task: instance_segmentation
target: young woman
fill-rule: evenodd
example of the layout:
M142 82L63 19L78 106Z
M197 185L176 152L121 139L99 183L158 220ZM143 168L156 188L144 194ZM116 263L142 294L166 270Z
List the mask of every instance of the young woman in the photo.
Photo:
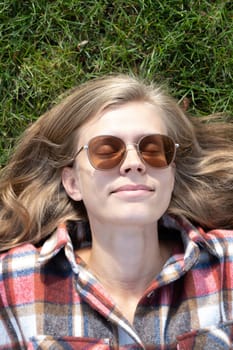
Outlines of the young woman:
M188 118L176 102L159 88L129 76L117 75L93 80L80 86L27 129L8 164L1 173L0 190L1 201L0 214L1 263L0 268L0 349L192 349L231 349L233 341L233 263L232 259L233 239L233 124L224 122L218 115L205 120Z

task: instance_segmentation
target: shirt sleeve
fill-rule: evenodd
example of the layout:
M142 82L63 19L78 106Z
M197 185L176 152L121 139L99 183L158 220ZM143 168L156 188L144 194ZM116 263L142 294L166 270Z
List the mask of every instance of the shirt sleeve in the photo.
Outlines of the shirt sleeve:
M0 350L4 349L15 350L21 346L23 350L25 345L20 330L13 312L13 308L9 305L7 289L6 290L5 282L6 278L9 281L8 273L4 272L2 267L3 265L1 259L0 264Z

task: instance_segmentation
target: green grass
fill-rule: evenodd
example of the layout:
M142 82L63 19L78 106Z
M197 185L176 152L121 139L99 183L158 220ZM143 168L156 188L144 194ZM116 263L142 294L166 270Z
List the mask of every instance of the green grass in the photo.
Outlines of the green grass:
M99 0L5 0L0 2L0 92L1 96L0 119L0 164L4 165L18 135L34 120L48 108L55 99L67 89L90 78L113 72L132 72L146 78L157 81L168 86L172 94L181 101L185 98L189 103L189 111L196 115L213 113L217 111L233 113L233 1L177 0L117 0L113 1Z

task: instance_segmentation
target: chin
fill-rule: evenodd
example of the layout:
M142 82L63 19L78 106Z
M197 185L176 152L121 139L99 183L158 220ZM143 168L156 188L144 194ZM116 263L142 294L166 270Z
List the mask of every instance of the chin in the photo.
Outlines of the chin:
M145 226L153 224L158 221L161 216L155 217L154 213L153 212L153 216L138 214L137 216L134 212L134 214L115 217L114 224L117 225L122 225L131 226L129 225L135 226L136 224L136 226L140 225L141 226Z

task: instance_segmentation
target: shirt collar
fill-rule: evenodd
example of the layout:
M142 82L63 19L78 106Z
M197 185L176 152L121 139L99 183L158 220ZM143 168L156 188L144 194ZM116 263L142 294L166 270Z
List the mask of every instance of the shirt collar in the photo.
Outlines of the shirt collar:
M210 238L206 232L200 228L196 228L189 220L181 216L175 217L165 214L162 219L162 225L170 229L174 229L179 231L184 245L185 254L184 259L187 270L190 264L193 264L199 255L200 247L205 247L209 253L218 257L221 255L221 249L219 248L216 240ZM56 256L59 251L64 248L65 254L71 265L73 270L77 273L80 269L76 261L73 245L65 223L59 224L57 228L50 237L46 240L41 249L39 254L38 263L42 265L45 264L55 256Z
M187 249L188 251L188 245L190 244L194 246L202 247L206 250L212 255L218 257L222 257L222 249L219 249L219 243L217 240L215 233L216 230L212 230L205 232L201 227L197 227L192 224L188 219L183 216L164 215L162 219L162 224L166 227L170 229L174 229L179 231L183 242L186 255L189 255Z
M65 224L59 224L57 228L50 237L46 240L41 249L38 260L38 264L44 265L45 264L58 254L59 251L64 248L65 254L70 263L72 268L75 273L79 273L79 268L77 263L76 262L74 250L73 245L66 226Z

